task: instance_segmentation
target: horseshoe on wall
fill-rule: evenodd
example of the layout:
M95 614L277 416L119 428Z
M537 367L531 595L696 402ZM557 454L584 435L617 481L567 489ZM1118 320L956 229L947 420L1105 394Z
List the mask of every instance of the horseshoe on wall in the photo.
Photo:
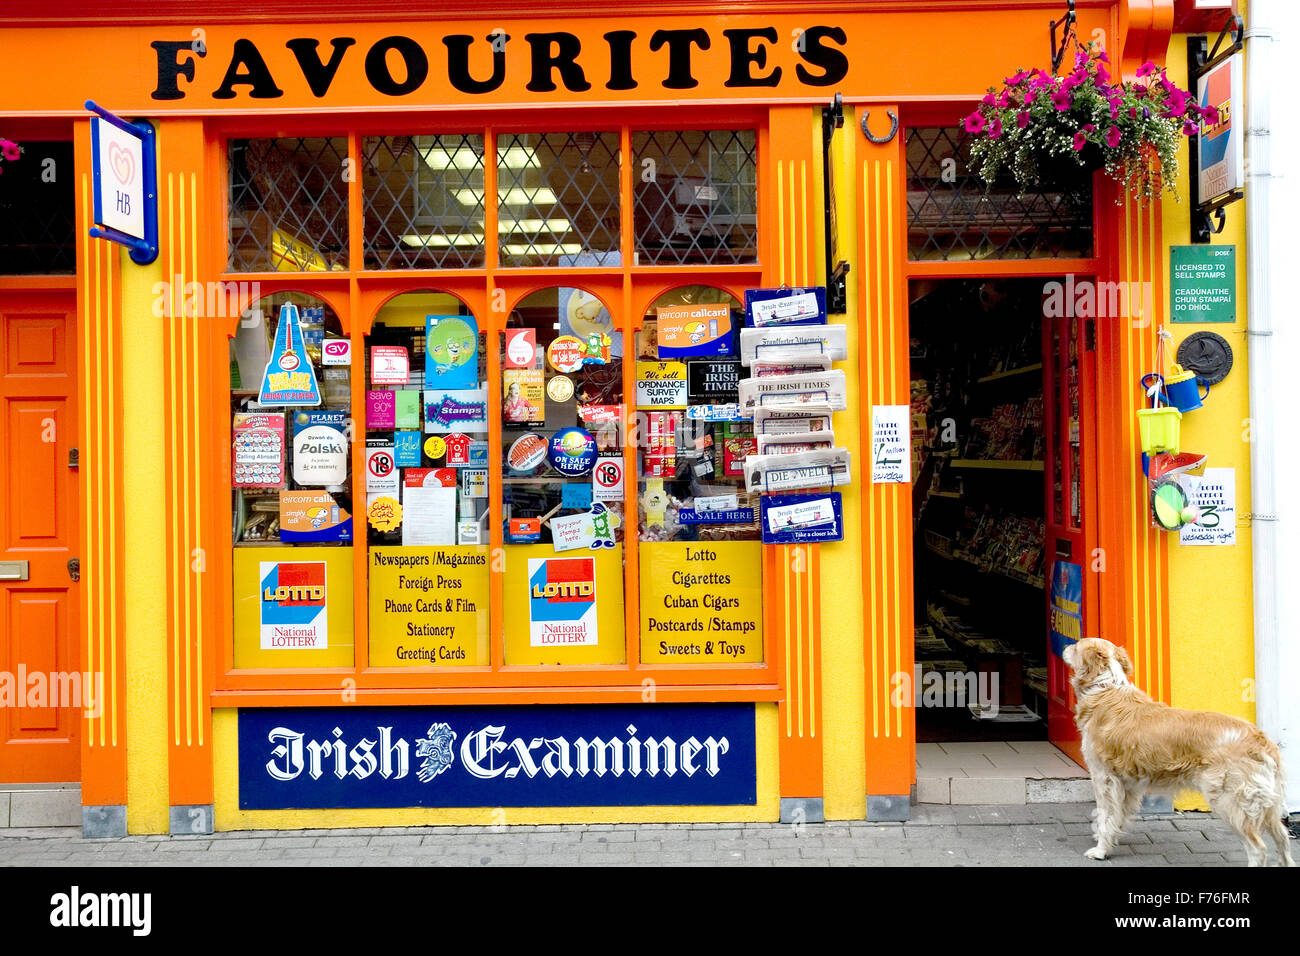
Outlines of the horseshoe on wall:
M862 131L868 140L875 144L880 145L886 144L893 140L897 133L899 124L897 114L892 110L886 110L891 122L891 128L888 134L882 137L878 137L872 134L868 125L869 111L864 109L860 123Z

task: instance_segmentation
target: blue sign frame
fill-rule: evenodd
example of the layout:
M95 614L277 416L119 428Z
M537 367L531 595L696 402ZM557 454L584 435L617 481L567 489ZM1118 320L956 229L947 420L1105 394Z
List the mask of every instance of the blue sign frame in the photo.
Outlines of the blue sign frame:
M101 225L102 213L99 195L99 186L101 175L98 124L91 122L92 148L92 177L93 217L96 224L88 230L91 238L105 238L128 247L132 261L139 265L148 265L156 260L159 252L157 170L154 127L148 122L129 122L102 108L89 99L83 105L103 121L142 141L142 187L144 195L143 219L145 235L143 239L132 237L113 228Z
M844 528L842 512L842 495L838 492L782 494L764 494L760 500L760 524L762 543L767 544L792 544L843 540ZM831 499L834 518L833 523L813 527L770 532L767 517L770 509L824 498Z
M428 807L751 806L757 803L755 706L752 702L705 704L610 704L594 705L247 708L238 712L239 805L242 810Z

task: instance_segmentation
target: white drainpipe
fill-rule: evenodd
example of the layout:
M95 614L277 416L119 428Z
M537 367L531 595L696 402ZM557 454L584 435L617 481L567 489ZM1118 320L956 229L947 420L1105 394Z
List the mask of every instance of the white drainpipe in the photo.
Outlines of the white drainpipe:
M1269 216L1273 205L1293 190L1280 177L1275 181L1271 171L1272 133L1271 89L1288 90L1290 86L1280 67L1285 61L1277 45L1279 16L1288 5L1276 0L1251 0L1246 16L1245 115L1247 250L1247 340L1251 426L1251 509L1256 715L1257 725L1281 745L1289 773L1288 810L1300 810L1300 741L1297 737L1300 672L1300 596L1300 546L1294 509L1280 511L1276 491L1277 477L1300 475L1300 456L1294 431L1277 432L1274 419L1295 422L1294 401L1290 393L1296 382L1274 382L1274 338L1292 338L1289 329L1274 335L1272 284L1294 276L1293 218ZM1284 341L1280 355L1296 356L1296 342ZM1290 302L1293 292L1280 286L1278 302ZM1279 155L1297 155L1280 148Z

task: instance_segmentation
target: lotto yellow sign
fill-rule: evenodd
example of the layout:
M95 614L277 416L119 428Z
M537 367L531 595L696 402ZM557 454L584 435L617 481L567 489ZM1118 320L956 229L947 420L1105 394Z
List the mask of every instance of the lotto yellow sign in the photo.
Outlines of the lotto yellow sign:
M763 661L762 559L760 542L644 543L640 548L641 661L678 664L756 662Z
M440 547L377 547L370 550L369 600L370 664L375 667L488 665L489 661L489 567L487 546Z
M352 548L330 547L263 547L234 549L233 585L234 634L233 661L235 668L280 668L351 667L354 662Z

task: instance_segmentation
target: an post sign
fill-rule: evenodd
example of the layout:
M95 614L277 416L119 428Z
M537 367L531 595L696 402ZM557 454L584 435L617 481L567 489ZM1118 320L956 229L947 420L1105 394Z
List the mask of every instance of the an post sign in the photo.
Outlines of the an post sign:
M1175 323L1229 323L1236 321L1236 247L1232 245L1197 245L1170 246L1170 320Z
M430 807L684 806L752 806L757 802L754 704L658 704L651 705L453 706L436 707L250 708L238 711L239 797L241 810Z
M85 106L97 115L91 121L93 200L94 226L88 231L93 238L105 238L127 246L133 261L144 266L158 258L158 239L156 164L153 127L146 123L130 123L87 100Z

